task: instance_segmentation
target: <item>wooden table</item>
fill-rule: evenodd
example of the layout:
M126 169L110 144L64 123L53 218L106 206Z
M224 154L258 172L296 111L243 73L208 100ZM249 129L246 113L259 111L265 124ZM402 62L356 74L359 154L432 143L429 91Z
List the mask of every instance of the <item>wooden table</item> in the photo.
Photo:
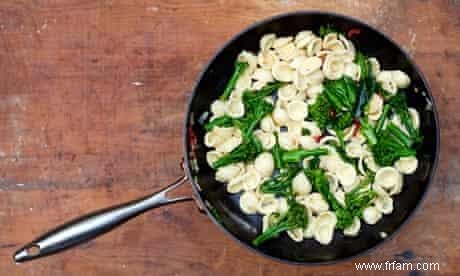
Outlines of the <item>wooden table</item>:
M298 1L292 0L270 1L244 0L231 1L79 0L55 1L48 0L24 1L2 0L0 4L0 275L270 275L357 274L354 262L398 260L413 262L439 262L442 273L458 274L460 270L460 239L459 230L460 174L460 1L381 1ZM303 267L280 264L254 254L238 245L220 231L190 203L158 209L137 218L116 231L63 254L21 265L14 265L10 256L18 247L54 225L89 211L141 196L160 188L180 175L179 162L182 156L181 131L185 104L199 72L217 49L236 33L255 21L278 13L301 9L316 9L340 12L360 18L384 31L405 47L414 57L430 81L440 116L442 145L440 166L429 196L414 219L393 239L370 255L333 266Z

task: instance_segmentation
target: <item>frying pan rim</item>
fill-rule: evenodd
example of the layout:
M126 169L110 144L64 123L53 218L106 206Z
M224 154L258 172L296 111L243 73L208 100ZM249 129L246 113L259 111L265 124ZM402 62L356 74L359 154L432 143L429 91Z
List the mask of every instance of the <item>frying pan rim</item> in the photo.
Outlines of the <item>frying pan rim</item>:
M319 265L326 265L344 262L362 256L369 254L393 238L409 223L425 200L437 171L440 148L440 130L437 110L431 87L429 83L417 64L405 50L389 36L369 24L349 15L333 12L317 10L298 10L296 11L282 13L259 20L245 28L233 36L220 47L209 60L194 82L192 92L187 101L186 114L184 119L183 134L183 151L186 170L187 175L190 181L195 198L204 208L207 215L215 225L234 240L251 251L278 262L294 265L310 266ZM387 237L380 242L362 251L350 256L326 261L300 262L281 258L270 255L249 245L234 235L214 218L208 207L204 202L196 186L191 170L189 156L189 146L187 136L192 105L192 102L195 97L199 83L208 71L210 66L215 60L226 48L237 40L242 35L255 28L285 17L298 16L298 15L309 16L314 15L338 17L364 26L386 39L398 49L412 66L422 81L426 89L427 96L431 102L434 115L436 141L435 158L428 178L427 185L415 207L410 212L406 219Z

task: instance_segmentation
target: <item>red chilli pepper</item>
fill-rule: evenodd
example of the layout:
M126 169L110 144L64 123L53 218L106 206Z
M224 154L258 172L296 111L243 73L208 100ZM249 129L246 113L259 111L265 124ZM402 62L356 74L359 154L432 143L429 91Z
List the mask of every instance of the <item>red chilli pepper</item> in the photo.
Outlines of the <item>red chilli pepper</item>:
M197 139L195 134L192 128L193 127L189 127L188 130L188 139L191 146L193 148L195 147L197 143Z
M320 141L323 137L323 135L316 135L318 136L313 136L314 139L316 143L319 143Z
M335 109L331 108L329 112L330 116L334 119L335 119L337 114Z
M357 28L352 28L354 29L350 29L347 34L347 37L350 38L355 35L359 35L361 33L361 29Z
M358 119L355 119L354 123L355 127L353 131L353 136L355 137L357 135L361 125Z

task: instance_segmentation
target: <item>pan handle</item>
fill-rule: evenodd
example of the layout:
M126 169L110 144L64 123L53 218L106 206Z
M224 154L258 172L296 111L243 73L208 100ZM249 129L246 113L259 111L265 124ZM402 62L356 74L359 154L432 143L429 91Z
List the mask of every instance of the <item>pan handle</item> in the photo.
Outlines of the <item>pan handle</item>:
M150 209L173 203L192 200L192 197L184 197L168 198L167 193L185 183L188 178L184 171L184 175L177 179L176 181L165 188L149 196L136 200L111 207L94 212L68 222L47 233L30 243L20 249L14 254L13 258L16 263L20 263L42 257L48 255L53 254L88 241L113 229L119 225L140 214Z

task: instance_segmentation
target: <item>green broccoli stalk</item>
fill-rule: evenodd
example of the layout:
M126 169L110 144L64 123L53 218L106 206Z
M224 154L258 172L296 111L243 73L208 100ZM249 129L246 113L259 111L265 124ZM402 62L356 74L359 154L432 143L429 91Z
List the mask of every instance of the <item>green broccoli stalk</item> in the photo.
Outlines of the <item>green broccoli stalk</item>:
M374 175L370 174L356 187L351 191L345 194L345 203L347 208L353 217L361 217L364 209L370 205L372 201L376 198L377 194L376 192L369 188L369 184L373 182Z
M390 107L390 105L385 105L383 108L382 114L377 122L375 129L375 132L378 136L383 129L384 123L387 119L389 115Z
M296 166L291 166L282 171L279 175L266 181L261 184L260 188L263 193L269 193L277 195L288 196L292 195L292 180L295 176L300 170L300 168Z
M371 146L376 144L377 143L377 139L373 126L369 123L367 119L363 118L361 118L360 121L360 132L363 134L367 141Z
M204 127L206 131L207 132L211 131L214 127L232 127L234 124L233 118L230 117L226 115L219 117L214 119L206 124L205 125Z
M412 156L416 156L416 151L410 148L414 144L414 140L410 136L405 133L398 127L391 122L387 125L386 129L381 131L377 144L372 146L372 150L376 163L381 166L391 166L397 160L402 157Z
M388 103L393 109L395 113L396 113L407 130L409 134L414 140L415 143L421 142L422 138L419 133L419 132L414 126L411 119L408 109L407 103L406 96L404 91L399 91L397 94L390 98Z
M355 59L355 63L360 67L360 80L366 80L369 76L371 71L370 66L368 59L369 58L360 52L357 52Z
M304 171L306 175L309 179L312 184L315 190L321 194L322 196L336 213L337 219L337 223L336 227L339 229L343 229L347 227L353 223L353 215L344 207L346 206L341 205L334 195L330 190L329 182L322 169L308 169Z
M347 128L353 124L354 120L353 114L350 112L341 112L337 114L335 119L333 123L333 127L336 131L339 130L341 131Z
M254 246L258 246L267 240L272 239L278 237L280 233L290 230L298 228L305 228L308 223L308 215L305 207L298 203L293 200L288 201L289 207L288 211L279 218L277 222L269 227L262 234L257 237L252 242Z
M229 153L221 157L211 165L215 169L231 164L248 160L254 160L263 150L262 146L259 140L255 137L251 135L251 136L244 138L243 143L241 144Z
M305 150L304 149L292 150L283 152L282 157L282 161L285 163L297 163L303 160L304 158L312 156L317 156L326 155L328 154L328 150L324 148L317 148L319 149Z
M326 82L324 92L323 92L326 96L328 100L334 108L338 111L342 111L346 110L351 111L354 107L356 103L357 97L357 86L351 78L347 77L343 77L342 79L330 81Z
M235 63L234 73L233 71L233 73L225 88L223 93L220 97L220 100L224 100L223 101L228 99L236 84L236 83L240 77L250 65L246 62L239 62L239 61Z
M276 170L277 169L284 167L284 164L282 160L282 150L279 144L278 132L277 134L275 131L275 137L276 141L275 144L272 149L272 153L274 160Z

